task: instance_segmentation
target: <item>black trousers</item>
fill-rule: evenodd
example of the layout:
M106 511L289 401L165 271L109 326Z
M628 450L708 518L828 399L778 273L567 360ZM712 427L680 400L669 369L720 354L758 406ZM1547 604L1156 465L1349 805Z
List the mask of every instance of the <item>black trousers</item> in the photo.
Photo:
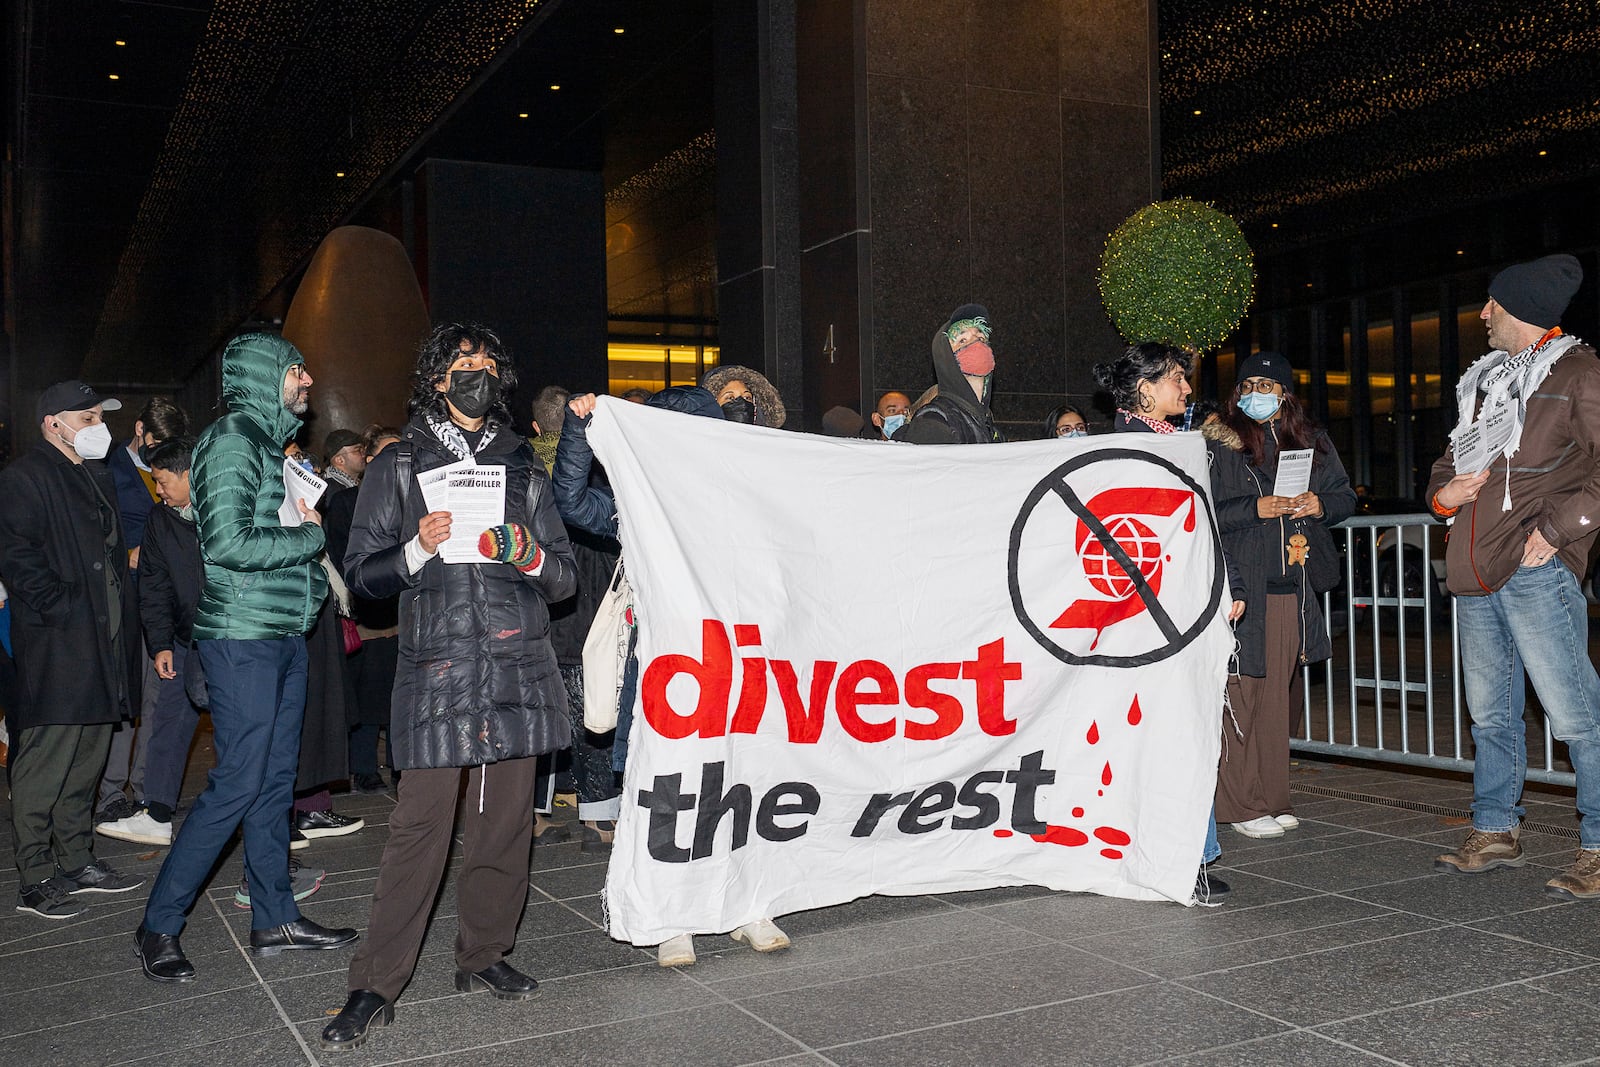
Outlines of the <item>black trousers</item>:
M57 866L70 872L94 861L92 816L96 788L105 765L113 728L112 724L90 725L44 725L23 730L11 740L9 764L16 863L24 887L54 876Z

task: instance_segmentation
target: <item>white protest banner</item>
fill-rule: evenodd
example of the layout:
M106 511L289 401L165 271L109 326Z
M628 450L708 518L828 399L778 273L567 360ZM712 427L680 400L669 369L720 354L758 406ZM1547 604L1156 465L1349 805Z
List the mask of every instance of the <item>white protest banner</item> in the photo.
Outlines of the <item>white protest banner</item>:
M610 933L644 946L683 932L724 932L750 921L880 893L905 895L1026 884L1144 899L1191 900L1214 790L1230 633L1224 612L1226 581L1210 506L1207 460L1199 435L1127 435L974 447L916 447L795 434L698 418L601 397L588 434L615 491L639 624L640 678L624 783L622 815L605 888Z

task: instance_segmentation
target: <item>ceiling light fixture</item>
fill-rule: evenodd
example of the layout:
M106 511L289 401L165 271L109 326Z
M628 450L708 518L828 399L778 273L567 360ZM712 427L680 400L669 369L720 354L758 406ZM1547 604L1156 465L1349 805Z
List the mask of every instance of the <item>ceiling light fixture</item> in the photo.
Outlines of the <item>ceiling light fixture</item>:
M119 47L123 47L126 46L126 40L115 40L114 44Z
M620 35L625 33L625 29L621 27L614 28L614 34Z
M518 114L518 119L528 119L530 113L524 112Z
M556 91L560 90L561 86L558 84L553 84L549 86L549 90Z
M1275 222L1271 224L1271 228L1275 228L1273 229L1279 228L1279 224Z
M1547 150L1540 150L1537 154L1541 157L1547 156Z
M336 178L344 178L346 175L344 171L338 171L334 173Z
M1202 109L1196 109L1192 112L1194 116L1202 116Z

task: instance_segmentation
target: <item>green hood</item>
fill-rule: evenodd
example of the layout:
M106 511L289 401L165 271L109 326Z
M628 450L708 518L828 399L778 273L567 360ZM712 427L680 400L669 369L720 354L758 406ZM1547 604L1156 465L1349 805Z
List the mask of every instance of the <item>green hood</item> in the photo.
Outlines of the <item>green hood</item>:
M238 336L227 345L222 362L222 397L230 412L245 414L255 422L278 444L285 443L298 432L301 420L284 406L282 392L283 381L290 367L304 363L304 358L293 344L279 336L265 333L251 333Z

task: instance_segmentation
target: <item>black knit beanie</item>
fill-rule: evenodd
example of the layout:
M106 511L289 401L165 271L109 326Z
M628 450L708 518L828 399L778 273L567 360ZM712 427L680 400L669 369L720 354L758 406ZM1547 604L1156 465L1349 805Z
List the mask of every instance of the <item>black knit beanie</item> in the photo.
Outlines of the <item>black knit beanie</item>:
M1274 380L1281 384L1285 392L1293 392L1294 383L1292 370L1286 358L1279 353L1271 351L1259 351L1251 355L1240 363L1236 375L1236 381L1243 381L1257 376Z
M1558 325L1562 315L1581 284L1583 273L1579 261L1571 255L1559 254L1505 268L1491 280L1488 289L1489 296L1512 316L1531 326L1546 328Z

